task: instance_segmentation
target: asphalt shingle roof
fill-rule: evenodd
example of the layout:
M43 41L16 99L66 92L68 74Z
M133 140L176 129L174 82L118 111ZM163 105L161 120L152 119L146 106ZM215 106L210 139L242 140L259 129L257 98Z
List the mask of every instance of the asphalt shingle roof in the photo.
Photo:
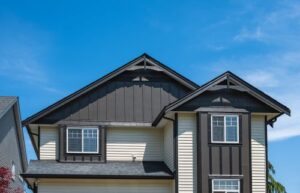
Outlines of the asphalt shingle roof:
M23 176L28 177L41 177L70 176L79 177L81 176L97 178L135 178L133 177L142 178L173 178L173 174L169 169L164 162L135 162L113 161L105 163L62 163L57 161L39 160L34 160L29 163L29 166L26 172Z

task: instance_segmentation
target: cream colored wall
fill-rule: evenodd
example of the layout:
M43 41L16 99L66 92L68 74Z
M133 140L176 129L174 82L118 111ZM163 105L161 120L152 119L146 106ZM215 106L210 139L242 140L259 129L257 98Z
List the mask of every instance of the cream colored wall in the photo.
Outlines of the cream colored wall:
M252 167L252 192L255 193L266 193L266 156L265 151L266 153L265 134L265 123L264 116L253 115L252 117L251 126L251 155L252 161L251 159Z
M113 180L83 180L85 179L79 180L54 180L56 179L50 180L45 180L41 179L38 188L38 193L70 193L68 192L77 193L172 193L172 180Z
M173 124L170 120L164 128L164 161L171 171L174 171L174 146L173 141L174 143L173 136Z
M197 174L196 163L197 159L196 154L196 114L191 114L185 113L187 114L180 113L178 116L178 173L178 189L179 193L193 193L197 192L196 187L197 183L196 178Z
M50 127L42 126L44 127L40 127L40 159L43 160L54 160L58 159L58 131L56 127Z
M123 161L132 161L135 156L137 161L163 161L164 159L163 153L164 149L163 136L164 134L163 129L153 128L107 128L107 160L110 161L114 160Z

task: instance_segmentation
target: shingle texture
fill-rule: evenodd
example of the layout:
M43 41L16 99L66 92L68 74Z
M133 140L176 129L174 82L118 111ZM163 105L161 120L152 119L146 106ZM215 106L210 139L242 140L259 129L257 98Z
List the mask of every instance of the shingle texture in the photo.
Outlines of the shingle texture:
M0 96L0 118L5 114L16 101L17 99L17 97L9 96Z
M76 176L85 175L83 176L103 177L128 177L132 176L149 177L159 177L172 178L172 173L165 164L164 162L121 162L117 161L104 163L61 163L56 161L40 160L35 160L30 162L29 166L24 176L32 176L36 175L39 176L44 175L51 176L57 175L64 176L68 176L72 175Z

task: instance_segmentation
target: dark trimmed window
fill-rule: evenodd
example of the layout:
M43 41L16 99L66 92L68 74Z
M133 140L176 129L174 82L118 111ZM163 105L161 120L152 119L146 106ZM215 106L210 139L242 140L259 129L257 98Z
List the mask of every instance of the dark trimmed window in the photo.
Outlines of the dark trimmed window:
M66 136L67 138L66 152L69 153L84 153L91 154L95 153L95 154L99 153L99 128L87 127L88 128L72 127L68 127Z
M212 115L211 120L211 142L214 143L239 143L239 124L238 115Z

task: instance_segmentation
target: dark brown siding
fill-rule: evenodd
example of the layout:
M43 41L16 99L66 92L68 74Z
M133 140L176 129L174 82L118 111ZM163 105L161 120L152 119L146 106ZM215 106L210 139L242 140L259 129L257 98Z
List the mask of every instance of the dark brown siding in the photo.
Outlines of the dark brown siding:
M127 71L95 89L44 117L36 121L35 123L53 124L58 123L63 124L75 122L127 122L152 123L153 119L156 117L163 107L190 92L190 90L170 78L162 72L147 70L138 70L134 71Z
M199 133L198 138L198 161L198 174L199 172L198 181L198 188L203 192L209 192L210 190L211 182L210 184L211 179L216 178L222 177L223 175L230 176L228 175L235 176L241 180L242 193L250 193L251 191L250 150L250 118L251 118L249 113L239 113L240 121L240 144L219 144L211 143L210 134L210 121L211 113L202 112L197 114L198 128Z

